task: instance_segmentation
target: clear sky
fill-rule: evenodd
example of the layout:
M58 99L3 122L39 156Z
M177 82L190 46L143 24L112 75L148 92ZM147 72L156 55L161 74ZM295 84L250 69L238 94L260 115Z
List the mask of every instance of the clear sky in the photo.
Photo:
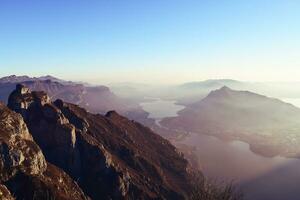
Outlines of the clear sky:
M12 74L36 76L50 74L62 78L74 80L82 80L96 83L119 82L136 82L175 83L213 78L230 78L242 80L263 81L295 81L300 80L300 0L294 0L186 0L12 0L0 0L0 76Z

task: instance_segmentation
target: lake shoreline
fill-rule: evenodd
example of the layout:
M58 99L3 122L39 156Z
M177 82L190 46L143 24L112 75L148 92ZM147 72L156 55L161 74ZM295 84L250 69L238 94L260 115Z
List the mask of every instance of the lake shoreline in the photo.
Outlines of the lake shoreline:
M247 142L240 138L225 138L217 135L198 133L194 134L179 130L173 130L166 127L165 133L166 138L171 140L174 145L184 153L186 158L196 167L200 168L204 175L216 180L233 181L245 192L245 200L266 200L264 199L280 200L283 194L290 199L294 199L300 196L300 191L293 186L300 184L300 160L298 159L280 156L267 156L263 155L255 149ZM156 123L163 119L173 116L168 116L168 113L164 113L165 118L156 118ZM160 133L164 127L162 123L160 129L154 129L155 132ZM177 104L173 101L169 101L168 104ZM180 110L175 110L170 113L172 114L176 113ZM264 189L269 187L269 191ZM289 194L284 192L289 190Z

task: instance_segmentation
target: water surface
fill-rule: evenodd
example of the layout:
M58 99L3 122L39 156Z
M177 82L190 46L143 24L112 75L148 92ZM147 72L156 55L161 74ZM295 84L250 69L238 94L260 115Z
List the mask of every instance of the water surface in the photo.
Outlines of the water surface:
M212 136L194 134L190 134L182 143L198 147L197 148L196 154L199 160L203 173L207 176L213 179L226 180L233 180L241 186L248 199L259 200L282 200L280 199L289 200L297 200L300 196L299 183L300 185L300 160L281 157L277 157L269 158L258 155L250 151L248 144L240 141L226 142Z
M161 119L167 117L173 117L177 116L177 112L183 109L184 107L184 106L176 104L176 101L164 100L162 100L158 98L152 98L153 101L141 103L140 105L142 106L144 110L150 113L150 118L159 119Z
M300 160L280 157L267 158L256 154L249 150L249 144L239 141L227 142L212 136L190 133L190 136L186 138L181 142L188 145L197 147L196 154L199 160L203 173L208 177L221 180L235 180L242 188L248 200L296 200L300 199ZM177 112L185 107L175 105L175 101L168 101L157 99L154 101L141 104L145 110L149 112L151 117L160 120L165 117L177 116Z

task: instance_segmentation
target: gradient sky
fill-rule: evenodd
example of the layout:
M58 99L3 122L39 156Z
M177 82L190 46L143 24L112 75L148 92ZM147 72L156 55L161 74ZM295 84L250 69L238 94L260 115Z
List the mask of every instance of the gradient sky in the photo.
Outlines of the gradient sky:
M300 81L300 1L296 0L235 0L96 0L0 0L0 76L13 74L37 76L48 74L71 80L81 80L96 83L121 82L175 83L213 78L229 78L242 80L263 81Z

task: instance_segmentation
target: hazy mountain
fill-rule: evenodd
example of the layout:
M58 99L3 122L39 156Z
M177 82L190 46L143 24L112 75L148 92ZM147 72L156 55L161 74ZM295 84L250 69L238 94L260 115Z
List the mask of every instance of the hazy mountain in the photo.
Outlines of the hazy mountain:
M190 82L185 83L177 86L173 88L175 96L179 103L184 104L188 104L193 103L207 96L210 91L215 90L222 87L223 86L227 86L236 89L241 89L244 87L245 83L239 81L228 79L209 79L209 80Z
M30 81L37 81L50 80L55 82L66 83L72 84L72 82L71 81L67 81L54 77L50 75L43 76L37 77L30 77L25 75L23 76L10 75L12 76L8 76L0 78L0 83L16 83Z
M164 94L169 90L169 86L153 84L154 85L148 84L136 83L132 83L128 82L130 83L114 83L109 85L109 86L114 93L118 96L128 99L135 102L139 103L151 100L150 98L170 98Z
M113 111L108 112L105 116L98 114L92 114L76 105L57 100L53 103L45 92L31 92L26 86L19 84L9 97L8 107L22 115L18 115L1 104L0 111L1 134L0 141L0 183L6 186L19 199L34 199L36 194L41 199L84 199L87 195L93 199L185 199L191 187L190 175L187 171L188 164L181 154L166 140L152 132L149 128L126 118ZM57 173L46 172L48 168L52 169L52 164L60 168L53 171ZM75 180L80 187L74 185ZM51 184L46 181L53 179ZM51 188L56 184L57 188ZM64 198L58 195L66 195ZM4 146L3 142L9 146Z
M243 82L237 81L238 80L226 79L210 79L208 80L196 82L191 82L185 83L181 85L179 85L180 88L189 89L206 88L204 89L210 90L214 89L219 88L225 85L229 87L239 87L243 85Z
M186 104L196 101L200 98L204 97L211 91L219 88L225 85L232 87L236 85L236 87L243 85L243 82L227 79L219 79L221 80L215 79L216 80L210 80L195 82L190 82L179 85L158 85L154 83L152 84L124 83L120 83L110 84L110 87L114 93L115 93L119 96L129 99L132 99L138 102L143 102L151 100L151 98L157 98L177 100L181 103Z
M227 139L240 139L249 143L254 151L267 155L279 155L298 157L300 156L300 109L290 104L285 103L277 99L271 98L246 91L235 91L225 86L220 89L210 92L208 96L198 102L188 105L184 110L180 111L178 117L168 118L162 121L162 124L172 129L178 129L186 131L215 135Z
M288 98L300 98L300 82L253 82L239 81L228 79L212 79L203 81L195 82L191 82L185 83L174 88L172 92L178 95L174 95L179 102L183 104L188 104L193 103L197 101L202 98L206 97L210 91L215 90L222 87L222 86L226 86L231 88L235 90L242 90L253 91L253 92L265 95L272 97L283 99Z
M132 119L142 122L147 123L148 119L147 118L148 114L135 102L116 96L108 87L104 86L89 86L84 84L61 80L51 76L45 76L36 78L32 78L27 76L16 76L12 76L6 77L0 79L0 101L7 103L8 96L10 92L14 89L17 83L21 83L27 86L32 90L39 91L43 91L47 92L52 100L61 99L67 102L77 104L91 112L96 113L100 113L104 114L110 110L115 110L120 113Z
M251 91L268 96L277 98L282 99L295 99L300 98L300 82L259 82L241 81L229 79L207 79L209 80L200 81L188 82L178 85L162 85L148 84L126 83L110 84L109 86L114 93L118 96L134 101L138 103L144 102L149 100L148 97L177 100L178 103L186 105L196 102L205 97L213 90L219 89L223 86L229 87L235 90L244 90Z

